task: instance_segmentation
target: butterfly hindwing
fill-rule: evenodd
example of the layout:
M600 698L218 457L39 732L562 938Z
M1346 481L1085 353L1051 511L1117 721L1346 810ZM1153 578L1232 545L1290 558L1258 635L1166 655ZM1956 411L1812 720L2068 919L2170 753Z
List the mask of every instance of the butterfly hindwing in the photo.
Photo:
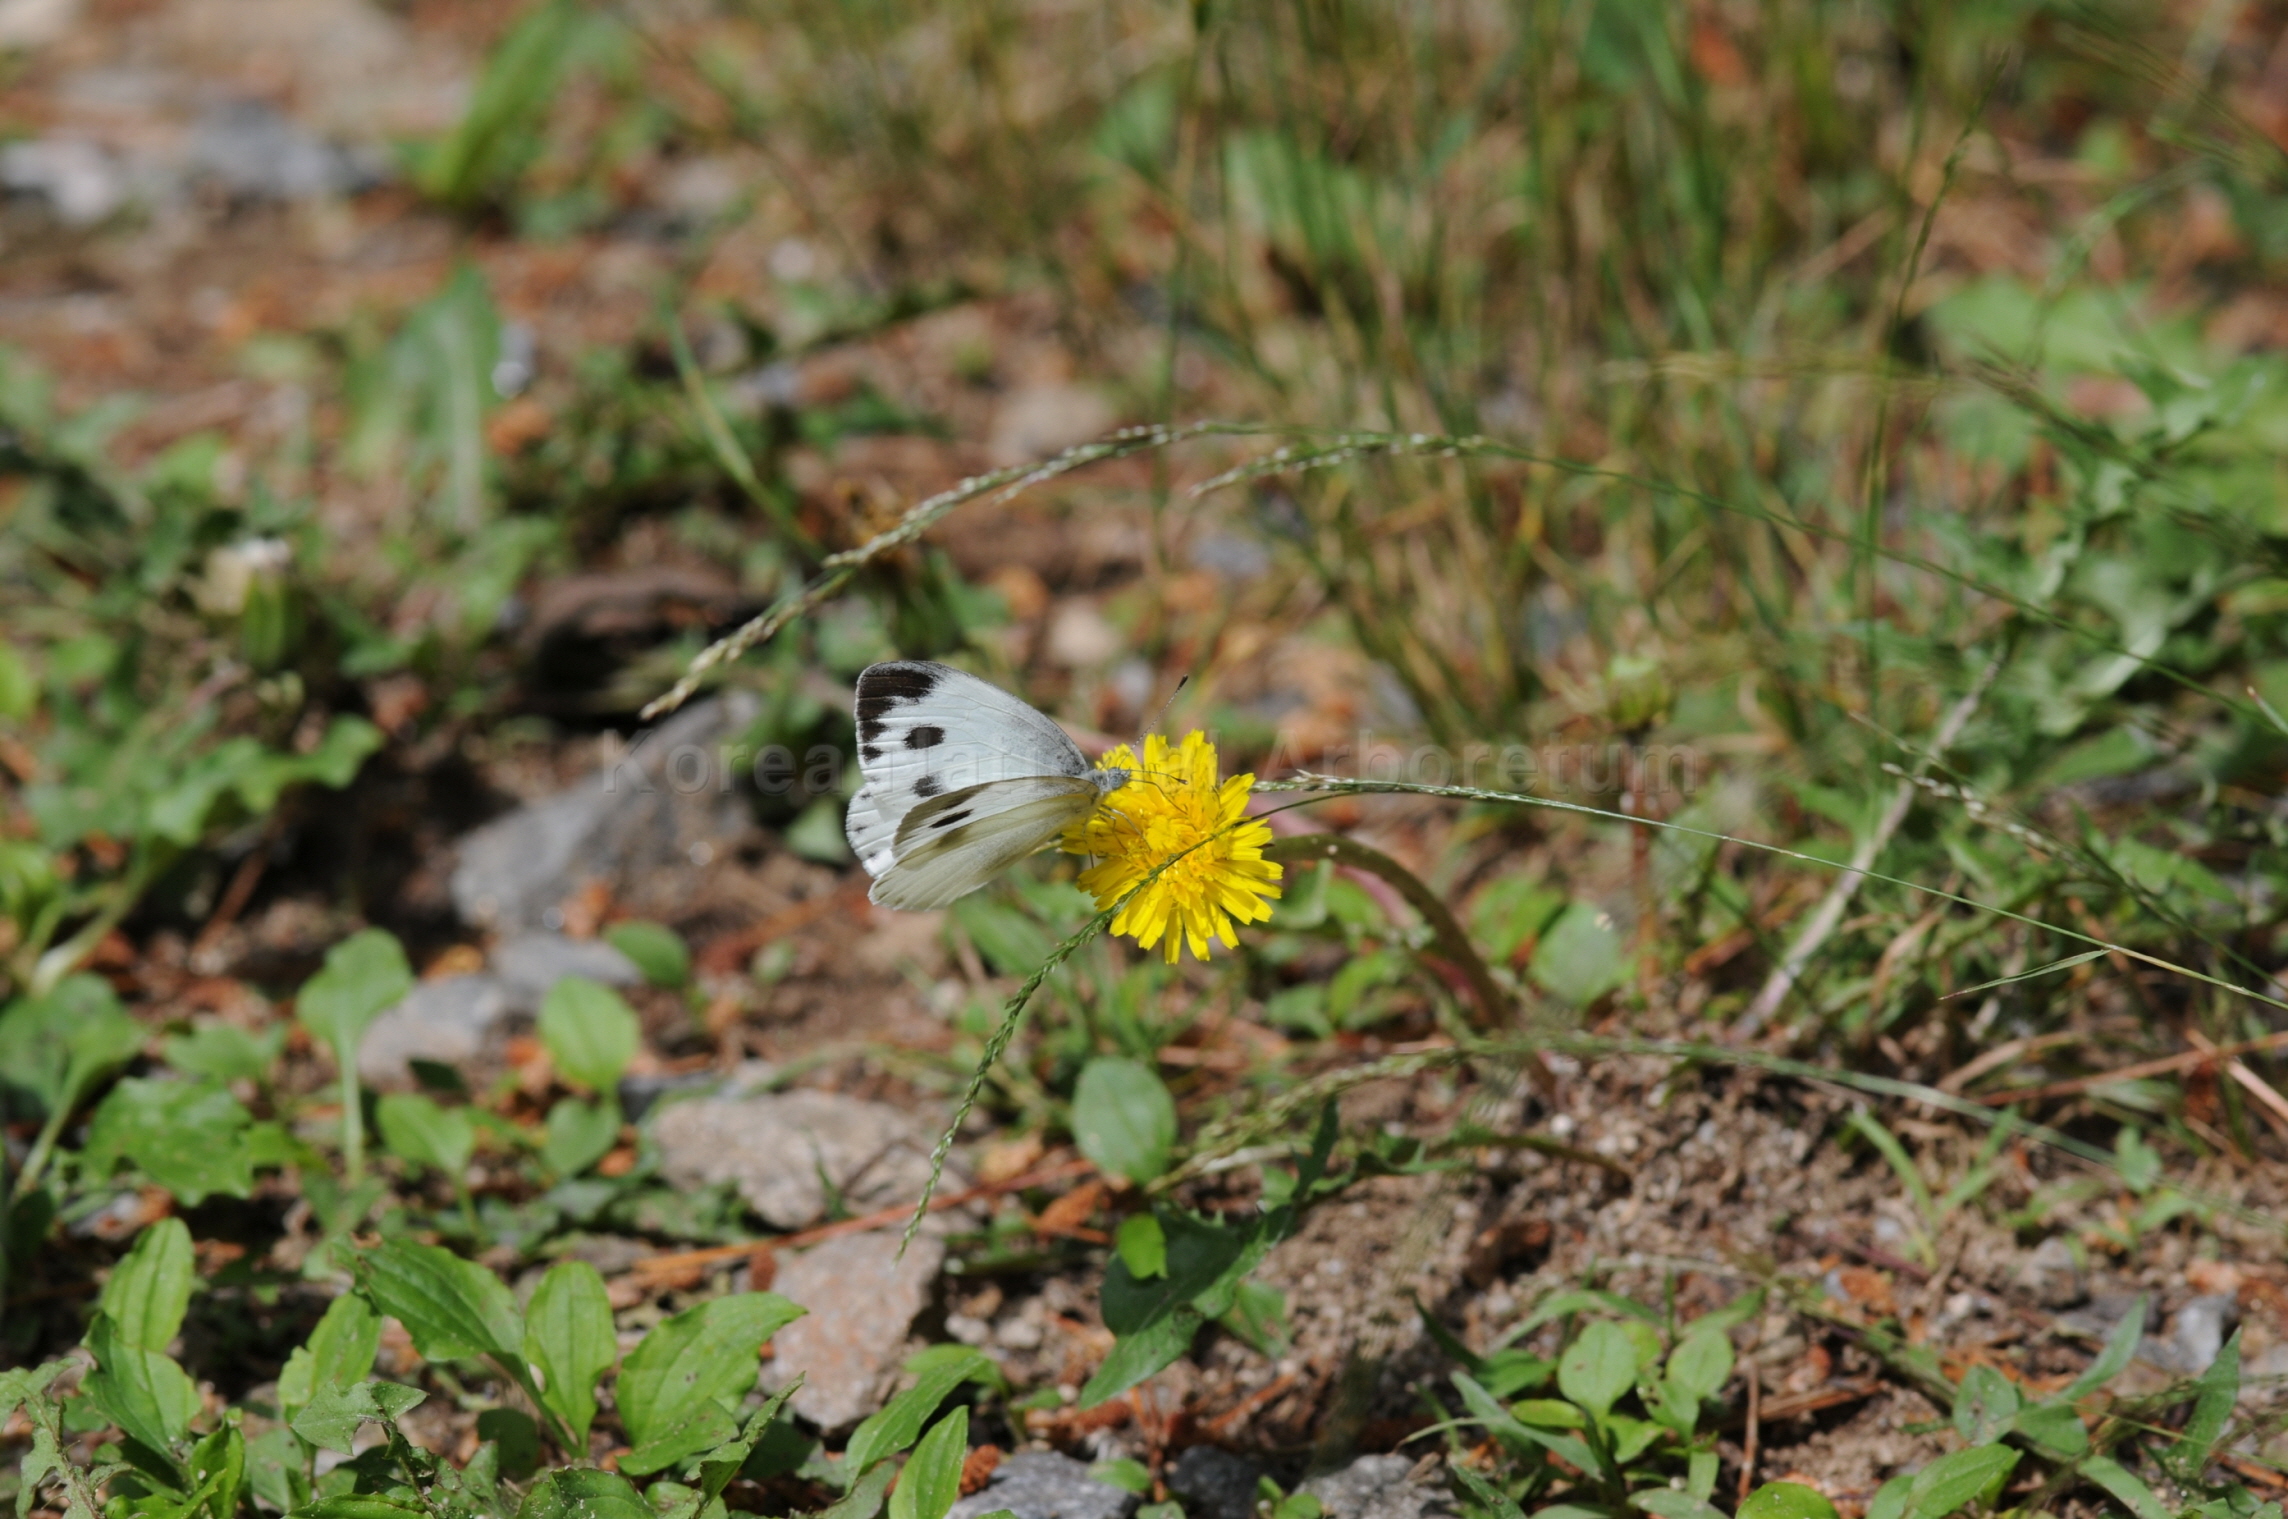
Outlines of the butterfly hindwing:
M896 838L894 863L879 875L870 894L872 901L895 908L914 910L941 907L981 885L1005 869L1053 842L1068 824L1091 813L1102 793L1092 777L1047 776L989 782L949 794L909 813Z

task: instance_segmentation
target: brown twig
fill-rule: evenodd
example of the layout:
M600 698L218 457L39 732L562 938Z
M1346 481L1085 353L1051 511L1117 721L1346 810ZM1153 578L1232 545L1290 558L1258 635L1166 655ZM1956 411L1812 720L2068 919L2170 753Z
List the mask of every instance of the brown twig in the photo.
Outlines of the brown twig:
M2086 1036L2075 1032L2061 1031L2047 1034L2009 1040L1992 1048L1940 1079L1935 1085L1941 1091L1958 1094L1969 1084L1989 1072L2024 1056L2062 1045L2078 1042Z
M649 1256L634 1262L627 1274L645 1277L667 1277L692 1268L719 1264L747 1257L763 1247L775 1252L808 1247L844 1235L867 1232L904 1222L913 1211L911 1204L902 1204L859 1217L839 1221L781 1237ZM926 1211L936 1212L1010 1192L1021 1191L1084 1175L1095 1169L1086 1159L1074 1159L999 1182L983 1183L964 1190L931 1198Z
M2059 1096L2077 1095L2095 1087L2188 1069L2217 1060L2288 1047L2288 1031L2278 1031L2273 1034L2207 1050L2196 1049L2168 1057L2162 1057L2086 1076L2028 1088L2014 1088L1978 1096L1970 1100L1992 1107Z
M1742 1464L1738 1488L1738 1503L1745 1504L1752 1489L1760 1452L1761 1394L1760 1389L1761 1369L1752 1362L1747 1366L1745 1423Z
M2256 1100L2267 1122L2284 1138L2288 1138L2288 1099L2239 1059L2223 1055L2211 1040L2197 1030L2186 1028L2185 1037L2196 1049L2224 1063L2227 1074Z

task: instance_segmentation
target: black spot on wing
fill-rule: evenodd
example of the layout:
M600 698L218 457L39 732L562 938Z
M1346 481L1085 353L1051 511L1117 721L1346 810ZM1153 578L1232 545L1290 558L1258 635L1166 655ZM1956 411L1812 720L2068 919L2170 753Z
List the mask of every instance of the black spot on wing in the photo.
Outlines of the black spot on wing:
M921 750L940 745L945 739L945 730L941 727L933 725L920 725L909 731L904 741L908 749Z
M915 782L912 788L914 795L925 799L933 797L941 793L944 787L934 776L924 775Z
M910 663L889 663L869 667L859 678L857 692L861 705L872 699L887 701L924 699L936 688L939 678L935 671L925 665Z
M863 760L870 763L880 759L882 751L876 746L870 743L861 745L860 753Z
M942 813L930 819L928 825L931 829L941 830L946 829L968 820L971 815L970 809L962 808Z

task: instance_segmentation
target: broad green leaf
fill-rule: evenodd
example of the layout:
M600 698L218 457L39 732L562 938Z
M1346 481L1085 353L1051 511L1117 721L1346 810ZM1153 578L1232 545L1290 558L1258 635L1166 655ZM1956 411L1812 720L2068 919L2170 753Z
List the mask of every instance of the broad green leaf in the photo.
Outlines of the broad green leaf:
M1139 1061L1117 1057L1098 1057L1084 1067L1073 1095L1071 1124L1078 1148L1101 1170L1141 1184L1165 1172L1178 1129L1174 1101L1156 1073Z
M354 1453L354 1436L365 1422L391 1423L425 1399L425 1392L395 1383L366 1380L344 1386L328 1386L317 1389L308 1404L290 1423L295 1432L315 1447L345 1454Z
M593 980L573 975L558 981L545 998L538 1021L538 1032L557 1071L573 1082L599 1093L610 1094L640 1045L640 1025L634 1013L616 991Z
M170 1457L201 1406L196 1386L178 1364L162 1352L131 1345L123 1339L110 1315L98 1312L84 1341L99 1367L85 1378L82 1391L128 1436L161 1457Z
M1938 1459L1915 1474L1908 1492L1908 1507L1914 1519L1943 1519L2004 1482L2020 1460L2020 1453L2002 1445L1984 1445L1951 1453Z
M889 1500L889 1519L943 1519L959 1497L963 1466L968 1453L968 1408L958 1406L929 1429L902 1470L899 1481Z
M267 1075L283 1051L288 1031L286 1024L275 1023L255 1035L229 1024L213 1021L187 1033L167 1037L162 1048L168 1067L186 1075L203 1076L219 1081L259 1080Z
M627 1479L611 1472L571 1468L549 1472L530 1490L518 1512L518 1519L657 1519L651 1507Z
M187 1227L180 1218L168 1217L148 1226L104 1286L98 1306L109 1316L122 1343L139 1348L163 1352L181 1327L196 1279L191 1238Z
M388 1148L403 1160L438 1171L458 1183L475 1152L475 1129L468 1115L460 1109L446 1109L427 1097L416 1093L392 1093L381 1098L376 1106L379 1129Z
M353 1063L358 1045L372 1021L411 992L415 979L396 937L381 929L366 929L332 947L320 971L303 985L296 1000L296 1018L312 1036L328 1045L345 1064Z
M121 1156L187 1205L195 1206L214 1193L243 1198L252 1195L254 1166L245 1138L253 1117L219 1082L132 1078L121 1080L100 1106L91 1125L85 1157L97 1174L106 1174Z
M1831 1502L1817 1490L1803 1484L1783 1481L1761 1483L1737 1509L1734 1519L1837 1519L1837 1512Z
M238 1425L227 1422L195 1444L189 1461L190 1477L195 1489L206 1490L205 1519L235 1519L240 1497L247 1487L248 1446Z
M1122 1221L1115 1234L1115 1249L1131 1276L1141 1281L1164 1277L1167 1272L1167 1256L1165 1235L1157 1218L1149 1212L1132 1214Z
M1561 1354L1558 1366L1558 1384L1565 1397L1601 1418L1609 1413L1614 1402L1634 1386L1638 1364L1636 1342L1618 1324L1600 1320L1584 1327L1571 1345Z
M361 1296L346 1292L333 1300L306 1342L291 1354L278 1382L279 1405L289 1422L320 1388L347 1386L365 1380L370 1374L379 1343L381 1320Z
M769 1437L786 1402L801 1385L803 1378L798 1374L751 1416L737 1439L708 1451L698 1462L699 1495L709 1504L718 1499L731 1481L749 1467L750 1459ZM790 1426L778 1426L783 1432Z
M416 1501L375 1494L356 1494L352 1493L319 1498L293 1511L286 1519L432 1519L428 1509Z
M2011 1428L2020 1409L2022 1400L2016 1386L1991 1368L1975 1364L1965 1375L1958 1391L1952 1417L1954 1427L1968 1445L1985 1445L1995 1443Z
M1102 1460L1092 1463L1088 1469L1088 1474L1092 1480L1135 1494L1148 1494L1154 1484L1151 1469L1142 1462L1131 1458L1121 1457Z
M1233 1293L1233 1307L1215 1320L1220 1326L1241 1339L1260 1354L1274 1358L1284 1353L1290 1342L1284 1293L1270 1283L1250 1278L1239 1283Z
M523 1351L537 1372L544 1404L574 1433L573 1448L583 1449L596 1412L595 1385L617 1358L617 1341L604 1280L592 1265L578 1261L563 1261L551 1267L535 1289L526 1309Z
M1155 1212L1163 1233L1165 1275L1140 1282L1116 1254L1107 1270L1099 1298L1105 1325L1120 1337L1135 1334L1187 1306L1204 1318L1219 1317L1230 1310L1236 1286L1273 1240L1266 1230L1271 1220L1259 1219L1244 1228L1214 1223L1175 1210L1161 1209Z
M1696 1329L1684 1336L1669 1357L1667 1365L1668 1378L1680 1389L1701 1402L1714 1398L1730 1377L1735 1360L1730 1341L1721 1331Z
M1530 975L1543 989L1575 1007L1585 1007L1626 982L1630 974L1627 950L1609 915L1578 901L1566 909L1542 935L1530 963Z
M2177 1442L2165 1453L2167 1461L2187 1480L2197 1480L2209 1464L2230 1423L2241 1384L2241 1332L2237 1329L2197 1382L2194 1408Z
M849 1490L842 1498L818 1515L816 1519L872 1519L881 1511L885 1495L898 1470L890 1463L878 1463L869 1470L859 1475Z
M2072 1405L2054 1402L2021 1407L2013 1422L2013 1428L2042 1454L2054 1460L2072 1460L2089 1448L2088 1432Z
M2157 1496L2145 1482L2109 1456L2093 1455L2081 1461L2080 1473L2119 1502L2138 1519L2174 1519L2173 1510Z
M1586 1442L1571 1435L1554 1433L1515 1417L1479 1383L1459 1371L1451 1377L1469 1413L1480 1422L1495 1439L1514 1452L1523 1454L1539 1450L1551 1451L1585 1471L1597 1472L1602 1465ZM1554 1427L1575 1427L1585 1421L1586 1415L1578 1415Z
M604 938L631 961L651 985L671 989L682 988L690 980L691 958L689 950L682 937L663 925L648 921L628 921L614 925L605 931Z
M884 1458L911 1446L932 1414L956 1388L990 1370L991 1362L972 1350L967 1355L952 1353L918 1373L915 1385L895 1397L884 1408L861 1423L846 1446L844 1459L850 1472L862 1472Z
M106 981L85 973L69 976L43 997L17 1000L0 1009L0 1084L14 1100L13 1117L29 1118L76 1110L100 1081L134 1057L142 1047L144 1030L124 1009Z
M2148 1303L2145 1295L2140 1295L2130 1306L2109 1336L2104 1349L2088 1369L2063 1391L2044 1401L2069 1405L2098 1390L2129 1365L2141 1340Z
M274 1425L247 1443L247 1483L253 1495L268 1507L281 1513L299 1513L312 1499L308 1473L308 1450L286 1425Z
M1897 1474L1880 1485L1870 1502L1865 1519L1903 1519L1907 1512L1915 1473Z
M1661 1519L1723 1519L1721 1512L1705 1501L1686 1491L1670 1488L1651 1488L1631 1494L1628 1500L1632 1505Z
M770 1293L746 1293L715 1299L678 1314L657 1325L625 1359L615 1388L622 1421L633 1450L621 1460L620 1469L635 1475L649 1474L728 1441L738 1430L731 1412L753 1387L758 1374L760 1345L804 1311L786 1299Z
M1117 1336L1112 1350L1081 1390L1079 1405L1084 1408L1095 1407L1148 1379L1185 1355L1206 1318L1197 1309L1181 1304L1164 1316L1157 1317L1138 1330Z
M357 1267L360 1287L377 1309L402 1321L422 1356L430 1360L493 1359L505 1368L521 1371L522 1322L511 1293L493 1272L440 1247L400 1239L391 1240L359 1257Z
M542 1158L551 1171L564 1178L579 1175L597 1163L617 1142L622 1119L616 1102L589 1102L565 1096L552 1105L546 1119Z

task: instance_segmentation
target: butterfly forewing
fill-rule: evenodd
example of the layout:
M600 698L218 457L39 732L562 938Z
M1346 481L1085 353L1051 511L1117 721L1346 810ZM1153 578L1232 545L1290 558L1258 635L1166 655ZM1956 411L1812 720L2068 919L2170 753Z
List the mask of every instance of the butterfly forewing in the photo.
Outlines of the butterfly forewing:
M1043 777L989 783L957 793L960 803L916 824L911 814L899 840L894 867L877 878L870 899L897 909L941 908L1054 841L1071 821L1088 816L1102 793L1089 778Z

